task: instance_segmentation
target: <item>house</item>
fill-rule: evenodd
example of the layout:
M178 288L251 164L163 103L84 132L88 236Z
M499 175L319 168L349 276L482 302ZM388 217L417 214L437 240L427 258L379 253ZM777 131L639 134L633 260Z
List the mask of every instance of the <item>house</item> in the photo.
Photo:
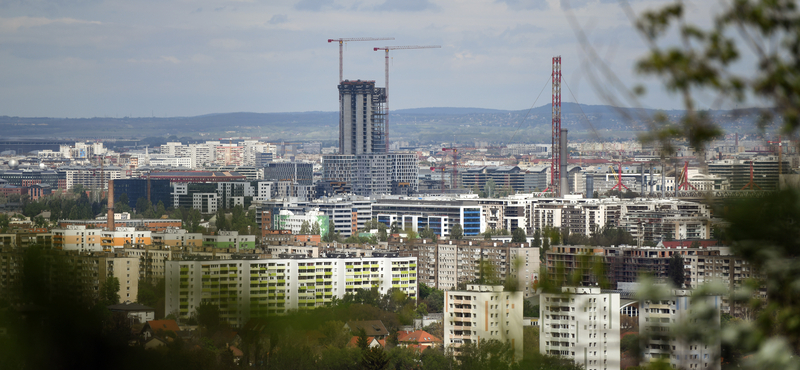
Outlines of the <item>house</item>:
M389 333L382 321L378 320L370 320L366 321L351 321L345 324L345 328L356 334L363 329L368 337L373 337L379 340L384 340L388 337Z
M443 344L442 340L422 330L417 330L415 331L400 331L397 333L398 337L398 345L405 347L409 346L413 346L420 349L421 351L429 347L437 347Z
M142 329L141 333L143 337L147 340L152 337L159 336L164 336L158 333L163 332L171 331L176 334L181 330L177 324L174 320L151 320L146 323Z
M166 345L167 343L165 340L158 337L153 337L151 338L145 342L144 347L145 349L149 349L161 347Z
M127 301L123 303L106 306L112 312L121 312L126 314L128 318L134 319L141 324L155 319L155 308L136 303L134 303Z
M371 348L379 347L384 348L385 346L385 340L379 340L373 337L368 337L367 340L368 346L366 347ZM359 337L357 336L353 336L347 345L348 346L353 348L358 347L358 341Z

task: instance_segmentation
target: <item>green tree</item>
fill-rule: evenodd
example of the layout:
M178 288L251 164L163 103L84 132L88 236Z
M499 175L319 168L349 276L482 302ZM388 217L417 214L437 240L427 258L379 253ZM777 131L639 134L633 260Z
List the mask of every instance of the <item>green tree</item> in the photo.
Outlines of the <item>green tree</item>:
M684 262L682 256L678 253L673 253L673 254L669 261L668 270L668 274L669 280L676 288L681 289L683 288L685 279Z
M542 244L541 235L540 231L537 229L534 233L533 237L532 246L532 247L536 248L540 248Z
M218 306L214 304L206 302L202 302L196 309L196 318L199 325L205 329L204 336L211 337L216 333L220 327L221 321L220 311Z
M513 230L511 242L514 243L523 243L527 242L527 236L524 229L521 227L519 227Z
M386 242L388 239L387 226L383 223L379 223L378 226L378 237L379 241L384 242Z
M152 205L151 201L144 197L141 197L137 199L136 206L136 213L140 215L149 215L151 211L152 207ZM127 199L127 194L126 197Z
M362 364L362 369L371 370L382 370L386 368L390 361L383 348L378 346L379 347L372 347L363 351Z
M323 241L328 242L334 242L332 241L338 240L338 236L336 232L335 231L335 225L333 221L334 220L329 220L328 230L327 234L323 236Z
M461 240L463 237L463 229L461 225L460 224L456 224L451 228L450 235L450 239L455 240Z
M359 330L357 335L358 337L356 344L358 348L359 348L363 351L368 349L369 345L368 337L365 330L362 328Z
M311 228L309 223L307 220L302 222L299 232L300 235L306 235L310 233L311 232Z
M419 237L423 239L430 239L434 241L438 240L437 239L437 235L433 232L433 230L428 227L424 228L419 234Z
M99 295L100 293L100 299L108 305L117 304L119 303L120 299L119 295L120 285L118 278L109 275L101 285Z
M523 316L526 317L537 317L538 319L540 312L540 306L538 305L533 305L529 300L525 299L523 301Z
M311 234L314 235L320 235L320 227L319 222L315 221L311 229Z
M483 191L485 193L485 197L491 198L495 197L496 193L496 185L493 179L489 178L486 182L484 186Z

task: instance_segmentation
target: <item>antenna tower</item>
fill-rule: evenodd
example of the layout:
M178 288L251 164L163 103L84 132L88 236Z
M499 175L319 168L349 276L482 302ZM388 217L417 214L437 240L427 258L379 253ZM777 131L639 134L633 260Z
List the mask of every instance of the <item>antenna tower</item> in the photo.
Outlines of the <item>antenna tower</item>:
M551 104L552 110L552 135L551 158L551 177L550 190L557 196L561 196L560 181L560 174L562 170L560 162L561 118L561 57L557 56L552 58L552 73L551 77L552 85L552 100Z

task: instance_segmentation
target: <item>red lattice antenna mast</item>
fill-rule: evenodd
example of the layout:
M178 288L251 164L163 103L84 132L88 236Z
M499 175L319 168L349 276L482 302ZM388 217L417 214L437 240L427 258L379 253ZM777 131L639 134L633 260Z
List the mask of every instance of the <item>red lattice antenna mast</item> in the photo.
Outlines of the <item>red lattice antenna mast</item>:
M744 189L750 188L750 190L757 190L754 188L758 188L758 190L762 190L759 185L757 185L754 181L753 161L751 161L750 166L750 181L740 190L746 190Z
M686 161L684 167L680 176L680 180L681 182L678 187L678 190L689 190L690 186L693 190L697 191L696 187L693 186L688 180L688 161Z
M557 196L561 196L560 181L560 173L563 170L560 165L560 154L561 150L560 145L561 123L561 57L557 56L552 58L552 73L551 77L552 85L552 100L551 104L552 112L552 130L551 177L550 190Z
M617 180L618 180L616 185L609 190L612 190L619 189L620 192L622 192L623 186L626 190L630 190L622 181L621 163L620 161L618 172Z

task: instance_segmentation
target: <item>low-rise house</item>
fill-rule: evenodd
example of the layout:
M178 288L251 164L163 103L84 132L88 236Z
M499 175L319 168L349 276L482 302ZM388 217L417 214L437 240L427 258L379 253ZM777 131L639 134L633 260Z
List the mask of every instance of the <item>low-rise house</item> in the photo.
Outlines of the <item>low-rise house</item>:
M384 325L381 320L370 320L366 321L351 321L345 324L345 328L349 330L354 333L358 333L362 328L368 337L374 337L375 339L382 340L387 338L389 334L388 331Z
M142 329L141 335L147 340L152 337L158 336L163 338L163 334L160 333L170 331L176 334L181 330L175 320L151 320L146 323Z
M398 332L398 345L405 347L412 347L417 348L421 351L430 347L437 347L442 345L442 340L422 330L417 330L415 331L402 331Z
M128 318L135 320L139 323L145 323L155 319L155 308L127 301L126 302L108 306L106 307L112 312L121 312L126 314Z

